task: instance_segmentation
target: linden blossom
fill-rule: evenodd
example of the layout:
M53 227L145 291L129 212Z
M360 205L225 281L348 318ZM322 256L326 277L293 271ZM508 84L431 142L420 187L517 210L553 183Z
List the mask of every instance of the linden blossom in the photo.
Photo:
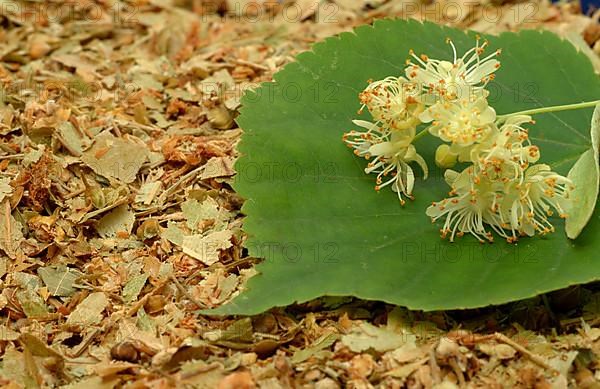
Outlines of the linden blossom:
M406 204L403 195L412 199L415 178L410 163L415 162L422 168L426 180L428 172L426 161L419 155L413 143L422 136L430 134L450 144L442 144L436 151L436 164L448 168L458 161L471 163L461 172L447 170L444 177L451 188L449 197L431 205L425 212L434 221L445 218L440 234L451 241L467 233L473 235L480 241L493 241L493 236L485 225L509 242L515 242L519 237L553 232L554 228L548 218L556 211L564 219L573 186L571 180L552 171L547 164L535 164L540 158L540 149L531 143L524 123L534 124L531 114L589 107L598 102L590 102L553 107L546 107L498 116L487 100L489 93L485 87L501 64L494 58L500 53L500 49L485 58L480 58L488 43L480 44L477 37L476 45L459 58L453 43L448 40L453 52L453 62L431 59L424 54L419 58L411 50L410 55L416 59L419 66L407 60L406 77L390 77L370 83L359 96L362 106L358 114L366 107L375 121L353 120L354 124L366 131L353 130L343 135L344 142L359 156L372 160L364 170L366 174L377 173L375 190L389 186L397 193L401 204ZM426 129L417 134L416 127L423 123L431 123Z
M366 106L376 122L384 124L386 128L397 130L405 130L415 128L420 122L418 116L424 109L424 104L419 101L419 95L415 83L409 81L402 77L387 77L385 79L373 82L372 79L365 90L359 94L359 98L362 104L359 115Z
M405 204L402 194L412 199L412 192L415 180L413 171L409 164L414 161L422 168L426 179L428 172L428 168L426 162L416 151L415 147L411 144L415 135L415 128L404 131L391 131L366 121L358 120L353 120L354 124L367 130L367 132L351 131L342 137L349 147L354 149L355 155L369 159L374 158L365 169L365 174L377 173L375 190L379 191L381 188L391 185L392 190L397 193L401 204ZM384 180L388 176L392 177L384 181Z
M572 184L568 179L553 172L547 165L541 164L529 166L540 158L538 147L530 144L527 130L520 125L526 122L533 123L531 117L526 115L515 115L507 118L499 129L494 127L492 136L472 150L471 156L473 164L461 173L447 171L447 181L451 188L450 197L432 205L425 212L434 221L446 216L445 224L441 231L443 237L448 237L451 241L465 233L470 233L481 241L486 240L493 241L493 237L484 227L484 223L488 225L499 235L511 242L516 241L519 236L532 236L537 232L544 235L555 230L547 218L555 209L562 217L566 217L564 210Z
M562 218L567 217L564 213L565 204L569 199L569 192L572 188L570 180L553 172L547 165L539 164L532 166L524 172L523 182L513 181L499 183L477 174L472 166L459 173L449 170L446 177L448 184L452 187L451 196L438 203L433 203L425 213L435 221L445 216L445 223L440 231L443 237L453 241L455 237L470 233L480 241L493 241L493 235L485 229L484 223L489 225L497 234L507 239L508 242L515 242L519 236L532 236L537 232L541 234L553 232L554 228L547 218L553 214L552 209L557 210Z
M486 135L487 128L495 119L495 111L487 105L487 92L482 88L491 78L491 73L497 69L497 61L487 58L481 61L479 57L488 42L479 45L479 38L474 49L470 49L462 58L457 59L455 45L448 40L454 53L454 62L440 61L425 58L422 71L409 63L406 72L411 81L403 77L389 77L376 81L369 80L369 85L358 95L362 104L359 115L366 107L376 122L354 121L355 124L368 130L363 132L354 130L344 134L343 140L358 156L375 159L365 168L365 174L377 173L375 190L379 190L388 185L397 193L401 204L406 204L401 195L411 198L415 180L413 171L409 164L416 161L422 169L426 180L428 169L427 164L412 144L416 138L416 126L433 121L429 131L445 140L454 140L450 152L456 154L465 154L464 146L468 146ZM456 101L440 100L434 94L447 98L456 96L444 88L451 84L457 84L460 90L473 87L479 91L477 99ZM419 88L424 83L428 84L428 88ZM393 178L384 180L389 174Z
M424 123L432 123L429 129L430 133L446 142L451 142L449 151L458 156L460 161L466 161L470 159L469 154L474 145L486 139L493 129L494 122L496 118L496 113L494 109L488 105L487 101L483 96L475 99L462 99L455 102L439 102L430 107L419 116L420 120Z
M539 148L530 142L527 129L520 126L525 123L535 123L529 115L516 115L509 118L499 129L494 125L491 135L483 142L472 149L471 153L470 160L475 162L482 172L481 174L490 178L503 181L516 180L523 183L523 172L530 164L538 161L540 156Z
M486 40L479 46L480 39L477 35L475 46L459 58L457 54L456 48L450 38L445 41L451 46L453 53L453 62L433 59L423 54L418 58L412 49L409 53L417 62L417 65L407 59L406 74L409 80L422 84L427 88L429 93L442 100L453 100L473 95L483 95L487 98L487 92L484 88L494 77L493 73L500 67L500 62L493 57L499 56L502 50L498 50L484 58L480 57L488 45Z

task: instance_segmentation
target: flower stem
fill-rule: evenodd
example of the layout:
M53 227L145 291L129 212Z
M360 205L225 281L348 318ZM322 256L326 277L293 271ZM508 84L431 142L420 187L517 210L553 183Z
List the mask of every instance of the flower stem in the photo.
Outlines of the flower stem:
M530 115L542 113L555 112L569 110L580 109L584 108L593 107L600 103L600 100L586 102L563 105L544 107L527 110L516 112L510 114L500 115L497 116L497 120L501 122L505 121L509 116L518 115Z
M426 135L429 133L428 128L425 129L416 134L414 138L413 137L413 142Z

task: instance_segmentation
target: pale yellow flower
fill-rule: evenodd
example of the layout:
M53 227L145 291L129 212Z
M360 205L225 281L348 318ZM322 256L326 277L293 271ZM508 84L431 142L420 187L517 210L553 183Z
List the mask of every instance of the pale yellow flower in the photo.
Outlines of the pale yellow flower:
M461 161L469 160L470 156L469 154L474 144L480 143L487 139L494 128L494 124L496 117L496 113L492 107L488 106L486 99L482 97L472 100L459 100L452 102L439 102L430 107L422 113L419 117L424 123L431 123L429 130L430 133L446 142L450 143L450 152L458 156Z
M500 54L500 49L485 57L481 57L488 45L486 40L481 45L478 37L475 46L459 58L457 53L456 48L451 40L447 40L453 50L453 61L432 59L423 54L418 57L411 49L410 54L417 63L407 60L406 74L409 80L420 84L431 94L443 100L470 99L474 96L482 96L487 97L487 93L484 89L488 82L494 78L494 73L500 66L500 62L494 58Z
M423 169L425 179L428 173L427 163L417 152L415 148L411 143L415 135L415 128L406 131L390 130L369 122L360 120L353 120L354 124L365 129L367 131L351 131L345 134L343 138L346 144L353 149L355 154L370 161L365 169L365 173L369 174L373 173L377 174L375 189L378 191L387 186L391 187L397 194L401 204L405 203L403 196L411 198L415 180L415 175L410 163L415 162Z
M424 110L424 106L420 99L419 92L416 88L415 83L410 82L403 77L387 77L387 78L370 83L364 91L360 93L359 98L362 104L361 111L366 107L371 114L375 122L393 130L408 130L413 129L421 123L417 116Z

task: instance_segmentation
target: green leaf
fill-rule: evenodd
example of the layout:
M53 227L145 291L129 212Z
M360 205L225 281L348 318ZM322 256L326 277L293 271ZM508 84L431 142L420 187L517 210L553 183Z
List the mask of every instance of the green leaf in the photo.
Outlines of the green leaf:
M441 171L432 171L427 182L417 178L414 194L417 198L402 208L391 190L377 193L373 190L374 178L364 174L365 161L354 157L341 141L342 134L352 128L359 108L358 94L367 84L367 80L401 74L410 48L435 58L450 59L452 54L444 39L449 36L462 53L474 45L475 34L415 21L383 20L317 44L274 76L275 81L245 95L239 123L244 132L239 151L235 188L246 200L242 210L247 216L244 223L250 255L265 259L257 268L259 274L248 281L246 290L229 304L210 312L214 314L254 314L272 307L307 301L323 295L348 296L378 300L423 310L471 308L531 297L537 294L600 278L598 262L600 218L596 212L583 233L574 241L566 239L562 220L553 220L558 232L542 237L524 238L512 246L497 238L497 243L482 245L467 235L454 244L440 239L437 225L431 225L424 210L449 192ZM600 97L600 83L588 58L569 43L546 31L522 31L484 37L490 41L490 51L502 47L501 66L490 86L490 104L501 114L541 107L595 100ZM546 163L561 174L566 174L577 159L590 147L589 127L592 109L539 114L529 135L542 152L541 163ZM416 147L427 161L433 161L438 141L430 136L416 141Z
M568 210L569 217L566 221L565 227L567 235L571 240L577 238L592 217L594 212L600 188L600 167L599 150L600 128L600 104L596 106L593 114L591 124L591 135L592 147L582 155L569 172L568 176L573 182L575 189L572 194L573 200L571 209Z
M591 148L582 155L569 172L568 178L571 179L575 187L572 193L573 202L568 214L565 227L567 235L570 239L574 239L578 237L593 215L599 191L600 178L598 166L598 155Z

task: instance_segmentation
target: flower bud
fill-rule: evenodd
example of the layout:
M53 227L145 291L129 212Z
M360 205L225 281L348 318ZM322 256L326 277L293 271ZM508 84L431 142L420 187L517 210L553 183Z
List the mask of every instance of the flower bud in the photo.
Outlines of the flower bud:
M457 162L457 155L452 153L449 146L446 144L441 144L437 149L435 153L435 161L436 165L442 168L450 168L454 166Z

